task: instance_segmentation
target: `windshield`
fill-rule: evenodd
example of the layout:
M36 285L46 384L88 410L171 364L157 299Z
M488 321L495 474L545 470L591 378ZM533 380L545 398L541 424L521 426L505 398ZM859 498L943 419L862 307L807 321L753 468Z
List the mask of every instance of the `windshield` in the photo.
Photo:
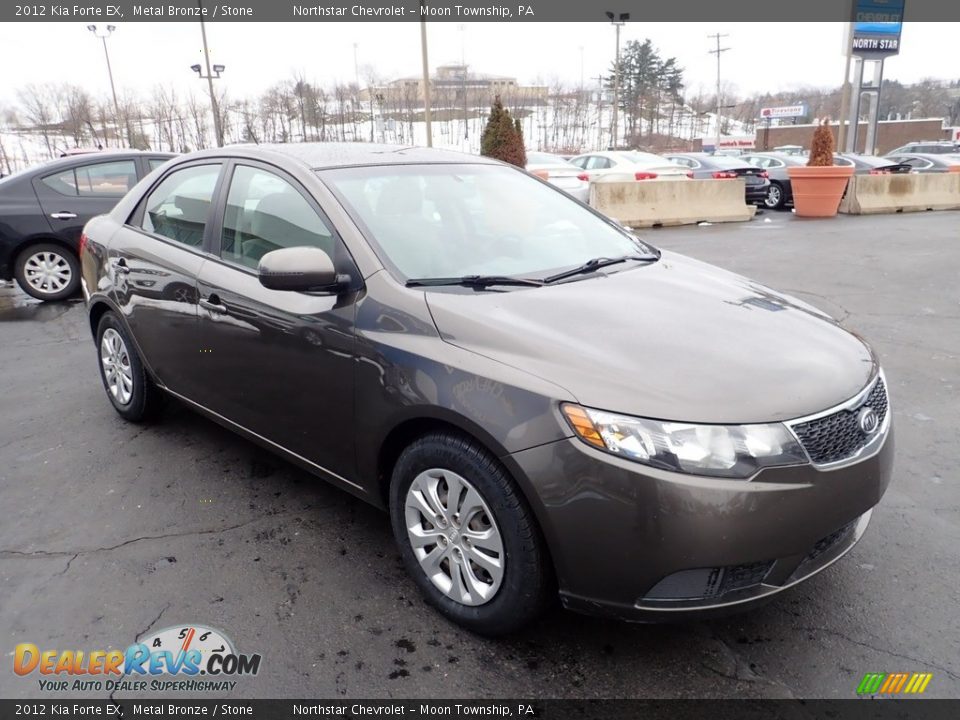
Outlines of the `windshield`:
M650 253L651 249L629 234L549 186L517 170L502 166L437 164L342 168L321 171L320 175L360 225L384 264L393 269L403 280L488 275L542 277L555 271L580 265L591 259Z

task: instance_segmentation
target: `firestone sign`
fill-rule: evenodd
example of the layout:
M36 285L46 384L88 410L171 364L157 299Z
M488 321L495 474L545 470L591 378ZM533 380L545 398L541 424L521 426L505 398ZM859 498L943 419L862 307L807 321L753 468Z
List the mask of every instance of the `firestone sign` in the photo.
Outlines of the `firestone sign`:
M761 108L760 117L763 119L786 118L803 117L807 115L808 110L806 105L802 104L798 105L766 108Z
M852 46L854 54L869 57L883 57L898 54L900 50L900 40L905 0L856 0L854 16Z

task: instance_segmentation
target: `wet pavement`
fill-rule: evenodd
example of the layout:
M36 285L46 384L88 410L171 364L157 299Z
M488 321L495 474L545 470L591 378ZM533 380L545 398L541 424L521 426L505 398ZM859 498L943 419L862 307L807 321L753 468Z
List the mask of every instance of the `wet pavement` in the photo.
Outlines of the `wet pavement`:
M258 676L239 680L233 697L850 697L865 672L933 672L926 696L960 697L960 561L956 431L960 424L960 212L801 222L787 213L768 213L747 224L663 229L644 234L656 244L726 267L803 298L838 317L872 341L887 371L898 445L895 479L862 542L840 563L756 612L716 621L666 625L629 625L554 611L540 624L509 640L479 639L448 624L423 603L399 563L386 516L174 403L153 426L130 426L117 417L103 394L82 303L38 304L10 285L0 285L0 509L0 697L43 697L35 676L20 679L11 672L13 646L20 641L58 649L123 649L135 639L165 627L200 623L224 630L240 651L264 656Z

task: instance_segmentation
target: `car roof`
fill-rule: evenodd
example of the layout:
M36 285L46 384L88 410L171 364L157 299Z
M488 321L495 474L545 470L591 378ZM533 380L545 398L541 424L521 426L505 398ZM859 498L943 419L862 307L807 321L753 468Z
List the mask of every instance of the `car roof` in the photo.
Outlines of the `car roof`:
M413 146L339 142L335 143L241 144L196 152L189 157L242 157L250 159L276 160L278 156L294 161L312 170L340 167L444 163L459 163L500 164L496 160L466 153Z
M127 149L129 150L105 150L86 153L79 153L57 158L32 165L4 177L3 179L31 177L37 173L45 173L62 168L68 168L108 161L132 158L143 156L170 158L176 157L175 153L160 151L146 151Z

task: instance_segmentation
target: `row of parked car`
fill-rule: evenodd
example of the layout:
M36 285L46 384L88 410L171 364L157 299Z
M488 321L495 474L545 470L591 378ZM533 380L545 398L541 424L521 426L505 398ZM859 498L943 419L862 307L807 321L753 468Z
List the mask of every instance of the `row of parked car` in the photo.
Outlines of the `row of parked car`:
M702 153L665 153L661 155L638 151L599 151L573 156L555 155L539 152L528 152L527 170L540 176L584 202L589 202L589 182L630 181L672 181L692 179L744 179L746 202L772 209L782 209L792 205L792 190L788 172L788 167L806 165L807 156L787 151L749 152L736 156ZM854 167L854 174L927 173L947 173L953 165L960 165L960 148L951 143L931 143L910 144L897 149L885 156L858 154L835 154L835 164Z
M174 156L170 153L129 151L78 151L61 158L0 179L0 280L16 280L23 290L39 300L60 300L74 295L79 287L78 248L83 227L93 217L108 212L139 180ZM776 210L793 204L788 167L806 164L806 156L786 150L778 152L751 152L737 156L696 153L668 153L661 155L639 151L597 151L570 157L529 151L527 169L583 202L588 204L590 181L686 181L690 179L743 179L747 202ZM899 148L885 157L849 154L835 155L836 164L854 166L856 174L947 172L952 165L960 165L960 148L950 143L918 143Z

